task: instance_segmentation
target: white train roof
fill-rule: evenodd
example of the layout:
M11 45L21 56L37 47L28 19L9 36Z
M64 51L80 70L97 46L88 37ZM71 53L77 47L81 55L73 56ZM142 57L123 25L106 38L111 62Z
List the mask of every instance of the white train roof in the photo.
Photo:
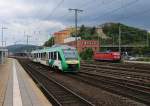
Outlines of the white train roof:
M75 51L76 48L71 46L65 45L60 45L56 44L58 45L54 45L51 47L47 47L42 49L38 49L31 52L32 53L37 53L38 51L38 53L46 51L44 52L46 52L50 50L57 49L74 49Z

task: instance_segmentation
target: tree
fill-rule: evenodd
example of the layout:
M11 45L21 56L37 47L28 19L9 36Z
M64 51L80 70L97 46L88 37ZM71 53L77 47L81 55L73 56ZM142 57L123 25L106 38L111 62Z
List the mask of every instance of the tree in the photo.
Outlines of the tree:
M52 37L47 41L45 42L43 46L50 47L53 45L54 45L54 37Z
M80 53L80 55L81 59L86 60L92 59L93 55L93 51L92 48L87 48L86 50Z

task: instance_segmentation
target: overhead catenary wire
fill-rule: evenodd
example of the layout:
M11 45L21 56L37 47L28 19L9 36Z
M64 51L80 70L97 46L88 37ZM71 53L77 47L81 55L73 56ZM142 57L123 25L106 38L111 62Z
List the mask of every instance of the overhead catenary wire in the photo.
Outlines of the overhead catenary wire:
M45 18L51 17L59 7L63 4L64 0L61 0L52 10L48 16Z
M121 20L129 19L130 18L135 17L140 14L142 15L150 12L150 9L146 9L146 10L134 13L133 13L130 15L123 17L116 18L114 21Z
M98 5L99 7L102 7L106 5L108 5L113 3L117 1L120 1L120 0L111 0L110 2L106 2L106 0L104 0L100 2L100 1L96 2L97 0L94 0L94 1L92 0L86 3L86 4L84 4L79 7L83 9L87 9L88 8L92 9L92 8L89 7L93 7L93 5L91 5L91 3L94 3L94 5ZM101 4L100 6L99 4ZM94 9L94 8L93 9Z
M99 18L103 18L107 16L111 16L109 15L112 14L122 9L130 6L133 5L139 1L140 0L134 0L130 2L120 6L121 7L116 8L112 10L110 8L111 11L105 13L99 16L98 16L92 20L95 20Z

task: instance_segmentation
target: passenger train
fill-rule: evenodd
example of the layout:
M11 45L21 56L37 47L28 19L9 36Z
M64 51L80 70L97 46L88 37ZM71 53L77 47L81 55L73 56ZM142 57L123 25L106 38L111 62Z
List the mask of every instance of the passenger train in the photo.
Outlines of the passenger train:
M77 51L76 48L70 46L64 45L54 45L54 46L37 50L31 52L31 57L32 61L41 63L41 64L52 67L53 68L61 70L63 72L77 72L79 70L80 66L80 59Z

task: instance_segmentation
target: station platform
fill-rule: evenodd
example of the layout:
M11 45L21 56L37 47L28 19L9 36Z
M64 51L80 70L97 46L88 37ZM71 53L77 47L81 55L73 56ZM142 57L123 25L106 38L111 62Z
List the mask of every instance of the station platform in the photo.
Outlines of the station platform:
M150 62L140 61L123 61L126 63L135 63L146 64L150 64Z
M50 102L48 101L44 95L37 86L32 79L21 66L17 60L13 59L8 59L5 64L1 64L0 67L0 106L52 106Z

